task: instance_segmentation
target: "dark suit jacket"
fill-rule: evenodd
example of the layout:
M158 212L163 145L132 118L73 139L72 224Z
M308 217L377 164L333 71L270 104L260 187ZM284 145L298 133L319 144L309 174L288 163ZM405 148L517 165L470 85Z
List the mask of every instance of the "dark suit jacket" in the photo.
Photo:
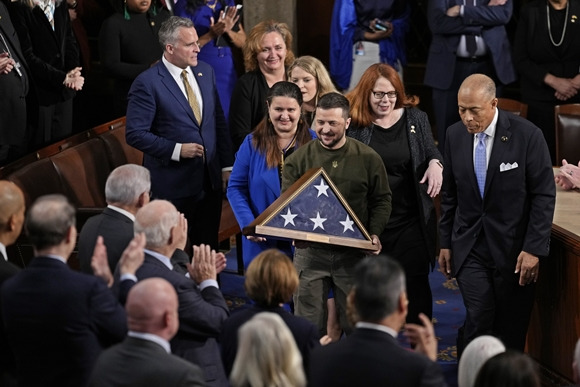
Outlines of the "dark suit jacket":
M229 315L229 311L225 301L219 289L212 287L207 287L201 292L195 282L184 275L171 270L156 258L146 254L143 265L139 268L136 274L139 280L154 277L164 278L173 285L178 295L179 305L179 318L180 324L178 332L171 342L172 352L177 355L200 366L204 371L207 384L213 386L229 386L223 367L216 339L221 331L223 323Z
M2 312L7 337L16 359L17 372L20 386L83 386L87 381L91 370L102 349L123 339L126 333L126 318L125 311L101 279L71 270L67 265L57 260L46 257L35 257L27 268L5 282L2 289L1 300Z
M90 218L84 225L79 235L78 250L78 255L81 271L92 274L91 264L91 260L97 237L102 235L107 249L107 255L111 271L114 272L117 264L124 250L132 239L134 235L133 221L123 214L107 207L102 213Z
M37 6L32 9L22 2L11 3L10 9L11 17L19 37L24 55L30 69L30 73L33 79L39 104L45 106L52 105L73 98L76 93L63 85L67 72L79 65L79 56L77 43L71 28L66 1L55 8L54 19L54 31L40 6Z
M176 143L194 143L203 144L205 148L205 161L213 190L221 190L222 184L221 169L233 165L233 157L230 137L223 112L218 97L213 69L207 64L200 61L192 70L201 91L203 101L202 124L198 123L185 96L163 63L159 61L156 65L140 74L132 84L128 98L126 139L128 144L144 152L144 164L151 172L152 191L157 198L169 200L196 196L203 191L204 171L204 158L182 159L178 162L170 160Z
M246 73L239 78L232 93L229 115L229 124L234 150L238 150L245 138L266 115L266 99L269 88L264 76L260 70L254 70Z
M232 314L225 322L219 339L222 349L222 358L228 375L231 373L237 352L238 344L238 329L255 315L262 312L269 312L278 314L283 320L290 330L302 355L305 368L307 371L310 358L310 354L312 350L320 345L318 328L303 317L295 316L285 310L281 307L271 308L266 308L255 305L252 308L243 310Z
M505 278L514 278L517 257L522 250L540 257L548 255L553 214L555 202L555 183L547 146L541 131L527 120L500 110L491 155L488 166L483 200L480 195L474 171L473 154L474 135L468 133L461 121L448 128L445 149L445 165L441 201L440 242L441 248L452 249L452 260L453 276L457 273L476 242L480 233L484 232L490 255ZM517 167L506 171L499 171L502 163L517 163Z
M205 386L203 371L197 366L174 355L168 353L157 343L139 338L127 337L123 342L106 350L100 355L94 368L88 386L93 387L100 387L129 386L136 387L195 386Z
M15 68L9 74L0 74L0 144L24 145L25 134L27 118L26 115L26 104L25 97L28 93L29 81L29 76L25 59L21 49L21 45L4 3L0 2L0 33L3 37L14 60L21 64L20 70L23 76L19 76ZM4 47L1 42L0 47Z
M4 332L4 324L3 324L1 303L2 285L5 281L18 273L22 269L10 262L5 260L3 256L0 253L0 386L8 386L17 385L13 378L14 368L14 361L12 352L9 348L8 339ZM0 3L0 9L2 4Z
M450 17L446 15L446 10L455 5L462 5L464 0L428 0L428 21L432 34L432 40L430 45L426 67L425 84L438 89L448 89L451 85L453 78L456 60L456 52L462 34L481 35L490 53L497 76L501 83L508 84L515 81L516 77L511 58L511 50L505 27L511 18L513 10L513 0L508 0L505 5L497 6L487 6L488 0L478 0L479 6L465 6L464 16Z
M0 286L1 286L3 282L17 273L21 270L19 267L8 261L4 259L4 258L0 253Z
M439 364L422 355L401 347L395 338L387 333L372 329L356 328L351 335L341 341L317 348L313 351L310 364L310 371L309 386L313 387L324 386L343 387L360 386L370 387L377 386L401 387L428 386L446 386Z

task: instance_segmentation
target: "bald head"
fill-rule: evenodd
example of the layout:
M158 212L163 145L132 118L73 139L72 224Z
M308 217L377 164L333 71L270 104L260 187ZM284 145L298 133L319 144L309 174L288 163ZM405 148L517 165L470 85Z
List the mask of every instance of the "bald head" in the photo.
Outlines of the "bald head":
M25 204L24 196L20 188L12 182L4 180L0 180L0 242L6 245L10 245L17 239L20 234L24 220Z
M496 91L494 81L486 75L480 74L473 74L465 79L460 87L458 94L458 101L459 115L467 130L470 134L474 134L484 132L494 119L498 100L495 96Z
M138 282L130 291L127 298L126 307L128 322L128 326L131 331L146 333L152 333L169 340L174 336L178 328L178 300L176 292L171 284L167 281L161 278L150 278Z
M496 94L496 87L494 82L491 78L486 75L482 74L472 74L466 78L460 86L459 93L475 93L480 94L487 99L491 99L495 98Z
M164 253L163 250L169 247L173 243L172 239L172 229L178 225L179 221L179 213L173 205L169 201L161 200L155 200L145 205L137 212L134 227L135 233L144 233L146 237L146 248ZM164 255L171 256L173 252L168 255Z

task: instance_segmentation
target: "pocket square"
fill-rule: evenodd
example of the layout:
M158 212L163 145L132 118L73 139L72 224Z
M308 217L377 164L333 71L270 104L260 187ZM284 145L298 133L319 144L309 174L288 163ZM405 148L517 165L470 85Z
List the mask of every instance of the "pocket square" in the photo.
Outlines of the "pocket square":
M518 166L517 162L513 162L515 163L501 163L500 166L500 172L503 172L511 170L517 168Z

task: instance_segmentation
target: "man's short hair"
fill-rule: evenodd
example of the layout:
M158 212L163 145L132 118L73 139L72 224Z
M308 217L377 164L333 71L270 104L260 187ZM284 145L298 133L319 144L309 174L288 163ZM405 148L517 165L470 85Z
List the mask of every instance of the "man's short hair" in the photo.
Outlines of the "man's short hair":
M194 28L194 24L190 19L176 16L171 16L170 18L163 22L160 28L158 35L158 39L162 49L164 51L167 44L171 44L173 45L178 41L179 28Z
M326 110L337 108L341 108L343 113L342 115L345 120L348 119L350 112L350 105L348 99L343 95L339 93L335 92L330 93L326 94L320 98L317 104L317 108L321 109Z
M127 164L118 167L111 172L106 182L105 191L106 200L109 204L113 203L117 203L125 205L134 205L137 201L140 195L146 192L149 192L151 188L150 173L147 168L133 164Z
M75 209L64 195L57 194L40 196L33 204L28 213L26 220L26 228L27 234L33 246L38 250L58 245L65 240L68 231L70 227L75 226Z
M385 256L379 256L377 257L368 257L363 260L355 267L353 288L354 294L354 305L357 314L361 321L372 322L377 322L396 311L400 296L405 289L405 281L404 272L401 266L395 261Z
M137 214L134 224L134 229L135 233L144 233L146 238L146 248L158 248L166 245L171 235L171 229L178 225L180 214L170 202L166 201L156 200L141 208ZM164 202L168 205L164 205L167 210L159 211L159 206L164 204L160 202ZM156 208L158 211L152 211L152 208Z

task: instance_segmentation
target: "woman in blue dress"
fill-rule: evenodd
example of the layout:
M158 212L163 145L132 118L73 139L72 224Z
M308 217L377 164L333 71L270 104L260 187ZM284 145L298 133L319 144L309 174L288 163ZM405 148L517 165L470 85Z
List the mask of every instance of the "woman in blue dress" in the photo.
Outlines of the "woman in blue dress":
M302 118L301 109L303 98L299 87L291 82L282 81L273 85L269 92L267 99L267 113L265 118L261 121L253 132L246 136L237 153L232 172L228 185L227 196L240 228L246 227L272 203L280 196L281 174L284 165L284 161L293 151L311 140L316 135ZM247 236L242 242L244 266L247 268L252 259L262 251L272 248L277 248L292 258L292 247L290 242L255 236Z
M233 0L177 0L175 4L174 15L188 18L192 20L199 38L199 44L201 48L198 59L209 64L214 68L217 88L222 108L227 120L232 92L237 80L231 46L242 47L245 41L245 33L239 19L238 9Z

